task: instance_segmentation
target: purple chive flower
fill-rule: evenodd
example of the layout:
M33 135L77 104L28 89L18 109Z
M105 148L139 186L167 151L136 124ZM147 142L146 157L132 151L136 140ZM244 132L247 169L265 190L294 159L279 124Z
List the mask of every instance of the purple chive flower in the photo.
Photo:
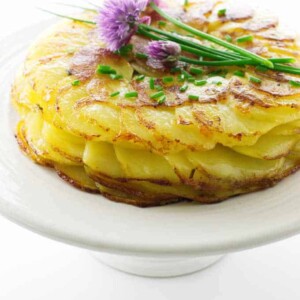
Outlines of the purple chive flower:
M181 49L180 45L174 42L168 41L153 41L148 44L148 46L147 51L149 56L153 59L162 62L162 63L167 62L172 62L177 61L178 57L181 53Z
M100 33L101 37L106 44L108 49L112 51L116 51L127 44L131 38L136 32L139 23L149 23L150 19L146 17L141 18L141 12L144 11L148 4L149 0L106 0L102 7L101 6L100 12L97 18L97 23Z

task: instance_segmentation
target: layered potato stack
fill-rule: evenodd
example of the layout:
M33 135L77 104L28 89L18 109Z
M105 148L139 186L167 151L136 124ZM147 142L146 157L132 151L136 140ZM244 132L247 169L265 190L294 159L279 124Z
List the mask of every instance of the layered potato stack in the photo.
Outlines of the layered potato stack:
M170 74L177 79L172 83L163 83L161 77L167 74L156 74L141 58L128 60L108 51L98 38L95 26L71 21L62 21L39 39L31 48L23 67L18 74L12 89L12 100L20 116L16 137L22 150L36 163L54 168L62 178L85 191L99 192L111 200L145 207L160 205L186 200L193 200L203 203L217 202L233 196L270 187L300 167L300 89L291 85L290 80L300 81L295 75L258 70L253 67L243 68L245 78L233 74L239 67L204 68L205 74L201 76L209 82L205 86L199 86L189 83L189 92L183 94L179 90L183 83L177 81L178 74ZM299 60L300 50L294 38L280 32L275 18L227 3L198 1L185 8L177 6L169 7L168 12L180 18L188 24L222 38L231 36L233 42L242 35L253 35L254 41L240 45L265 57L294 57ZM167 99L163 105L149 97L153 92L149 87L150 76L141 81L136 80L135 73L137 69L147 75L157 77L155 84L163 86ZM105 75L101 75L96 72L98 64L111 66L124 78L116 81ZM124 93L138 91L138 98L125 98ZM227 10L226 16L218 17L218 12L224 5ZM86 12L80 17L93 20L96 15ZM249 81L250 75L262 79L261 84ZM188 100L188 94L200 95L199 101ZM137 49L142 41L136 38L132 42ZM115 91L120 91L120 96L110 97ZM165 29L172 30L172 24L167 24Z

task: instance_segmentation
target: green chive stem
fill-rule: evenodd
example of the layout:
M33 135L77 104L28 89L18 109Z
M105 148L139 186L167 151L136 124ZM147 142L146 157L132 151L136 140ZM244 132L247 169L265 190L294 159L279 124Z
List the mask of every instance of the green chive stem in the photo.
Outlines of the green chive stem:
M179 58L180 61L196 65L203 66L241 66L246 65L253 64L253 61L249 59L236 60L220 61L201 61L181 56Z
M196 36L212 42L219 45L231 50L242 55L250 58L272 69L274 66L272 62L262 57L237 46L233 44L227 42L223 40L206 33L198 30L190 26L185 24L174 18L170 16L158 7L152 2L151 1L150 5L157 13L175 25L184 30Z
M236 53L231 53L224 51L222 51L215 49L190 41L168 32L163 31L159 29L143 24L139 24L139 32L143 35L148 37L154 40L170 40L176 42L181 46L182 50L190 53L205 57L214 59L225 60L237 58L244 58ZM166 37L164 38L157 36L149 32L149 31L157 33Z
M96 22L82 19L70 17L71 16L64 15L50 11L42 8L37 8L40 10L56 16L67 19L78 22L80 22L88 24L96 25Z
M273 71L274 70L275 71L279 71L281 72L293 74L300 75L300 68L298 68L290 66L285 66L280 64L276 64L275 63Z
M58 3L53 3L55 4L63 6L72 7L82 9L88 11L94 12L96 13L99 11L96 9L85 7L78 5L69 4L57 2Z

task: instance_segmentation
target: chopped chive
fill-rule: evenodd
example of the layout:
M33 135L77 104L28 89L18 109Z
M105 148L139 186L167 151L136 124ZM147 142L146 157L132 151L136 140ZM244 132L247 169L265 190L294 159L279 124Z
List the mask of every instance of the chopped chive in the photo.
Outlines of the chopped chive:
M154 89L160 91L164 90L162 89L164 88L160 85L155 85Z
M150 78L149 85L150 89L154 90L155 88L155 79L154 78Z
M212 83L219 86L223 84L222 81L215 81Z
M119 74L110 74L110 78L114 80L124 79L123 78L123 76Z
M187 34L186 36L191 38L195 38L195 36L191 34Z
M184 82L185 80L185 75L184 74L180 74L179 76L178 74L178 81L180 82Z
M144 53L136 53L136 57L141 59L145 59L148 58L148 55Z
M187 84L183 85L180 89L180 92L186 92L188 88L188 85Z
M174 67L171 69L171 73L176 73L181 72L181 68L179 67Z
M197 80L197 82L196 80L194 84L197 86L203 86L207 84L207 81L205 80Z
M134 92L129 92L125 94L125 98L134 98L138 97L138 92L132 91Z
M248 36L243 36L236 39L237 42L240 43L244 43L253 41L253 36L251 35L246 35Z
M218 16L221 17L225 16L227 11L227 9L220 9L218 12Z
M166 26L167 23L163 21L159 21L158 24L161 28L162 27Z
M80 80L75 80L72 82L72 86L79 86L80 84Z
M182 74L184 75L185 79L187 79L193 76L187 72L188 71L182 70Z
M267 67L259 65L259 66L256 67L257 70L261 72L267 72L269 69Z
M195 101L199 100L199 96L195 95L190 95L188 96L189 100Z
M189 69L190 73L191 73L195 75L202 75L203 74L203 70L199 68L192 67Z
M115 92L110 95L110 97L115 97L121 94L120 93L119 91L117 92Z
M163 79L163 83L172 83L174 80L174 78L172 77L164 77Z
M143 81L145 79L145 75L140 75L135 78L137 82L138 81Z
M262 82L262 80L256 77L252 76L251 77L250 75L249 80L254 83L258 83L258 84Z
M97 69L97 73L100 74L116 74L116 71L109 66L107 65L99 65Z
M162 91L158 91L160 92L155 93L150 96L151 99L157 99L163 96L164 96L164 92Z
M233 73L235 76L241 77L245 77L245 72L241 70L238 70Z
M158 104L160 105L164 103L165 103L166 99L166 96L165 95L163 96L158 100Z
M225 77L227 75L228 71L226 70L219 69L214 71L213 71L208 74L208 77L213 77L218 76Z
M300 86L300 82L299 81L295 81L291 80L290 82L289 80L290 86L291 84L294 88L295 87L299 88Z
M187 79L188 82L193 83L194 83L196 79L192 77L191 77Z
M127 56L133 49L133 45L129 44L128 45L121 47L117 52L117 54L120 54L122 56Z
M226 36L225 34L225 40L230 43L232 42L232 37L231 36L227 34Z

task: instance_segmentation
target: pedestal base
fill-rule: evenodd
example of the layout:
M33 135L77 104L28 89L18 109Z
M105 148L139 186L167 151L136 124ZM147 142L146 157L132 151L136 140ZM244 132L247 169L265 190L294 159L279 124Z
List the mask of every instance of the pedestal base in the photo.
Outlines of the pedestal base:
M128 273L140 276L149 277L161 277L159 278L181 276L189 274L200 271L210 266L220 260L223 256L212 256L189 258L161 258L143 257L127 256L107 254L95 252L92 252L92 254L96 259L109 266L115 269Z

